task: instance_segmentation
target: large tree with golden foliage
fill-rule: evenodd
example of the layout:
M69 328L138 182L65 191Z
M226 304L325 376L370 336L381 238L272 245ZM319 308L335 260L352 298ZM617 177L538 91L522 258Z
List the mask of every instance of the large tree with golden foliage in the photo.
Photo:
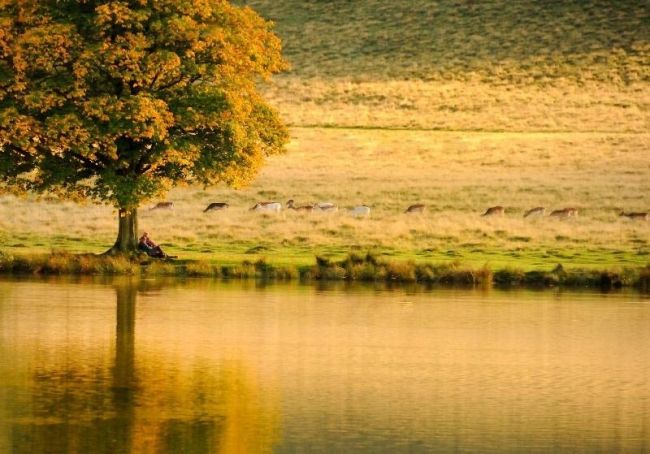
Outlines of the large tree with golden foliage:
M251 9L237 7L224 0L0 0L0 191L54 193L63 197L109 203L119 209L119 232L112 252L129 252L137 247L137 207L144 201L161 195L178 184L213 185L221 182L236 187L248 183L261 167L265 156L282 151L288 135L277 114L261 99L255 85L285 68L280 41L269 24Z

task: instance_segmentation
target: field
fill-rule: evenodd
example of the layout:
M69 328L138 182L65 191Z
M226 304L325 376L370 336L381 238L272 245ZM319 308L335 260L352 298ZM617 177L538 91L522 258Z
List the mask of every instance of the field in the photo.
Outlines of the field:
M638 134L530 133L480 133L294 128L289 153L272 159L254 185L244 190L182 188L169 194L176 206L172 211L141 210L140 225L171 252L182 257L232 263L264 257L272 263L312 264L315 254L340 257L351 251L373 251L392 258L434 262L457 260L474 265L509 266L527 269L546 267L557 264L592 267L644 265L650 261L650 223L618 218L619 211L646 211L650 205L650 165L647 154L650 135ZM115 213L108 207L44 201L20 200L6 197L0 201L0 225L6 250L14 252L59 250L100 252L111 244L116 230ZM299 203L331 201L342 207L338 214L308 214L286 211L278 216L247 211L258 200L276 200L284 202L291 197ZM558 220L549 218L523 219L524 210L539 205L549 210L570 206L580 209L577 219ZM369 219L355 219L345 213L344 208L363 203L373 208ZM484 218L479 215L493 204L507 207L504 218ZM229 211L206 213L201 212L212 201L225 201L231 204ZM426 203L429 209L422 215L403 215L404 208L413 203Z
M647 265L650 261L650 223L619 218L619 211L650 211L650 47L649 10L642 2L605 0L552 2L524 1L351 1L253 0L244 2L274 21L293 69L261 88L290 125L292 138L286 155L273 157L252 186L239 191L223 188L177 188L167 198L175 203L173 211L140 211L140 230L146 230L170 252L181 257L230 264L263 257L274 264L313 264L315 254L340 258L351 252L373 251L387 258L437 263L455 261L494 268L549 269L559 263L573 267L604 268ZM6 196L0 199L0 250L18 255L55 250L102 252L112 244L117 226L115 211L108 207ZM300 204L328 200L342 207L338 214L305 214L288 211L276 216L248 212L248 208L261 199L285 202L291 197ZM580 209L576 219L522 218L523 211L536 206ZM369 219L354 219L343 208L363 203L373 208ZM493 204L507 207L503 218L484 218L479 215ZM202 213L208 202L230 202L227 212ZM426 203L427 211L421 215L404 215L403 210L412 203Z

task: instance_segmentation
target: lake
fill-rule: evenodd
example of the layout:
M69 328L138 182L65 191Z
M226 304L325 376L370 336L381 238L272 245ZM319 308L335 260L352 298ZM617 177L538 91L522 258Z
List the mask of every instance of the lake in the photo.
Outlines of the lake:
M650 452L650 297L633 293L572 293L556 291L441 290L418 287L328 286L289 284L263 285L255 282L86 280L0 280L0 453L340 453L523 452Z

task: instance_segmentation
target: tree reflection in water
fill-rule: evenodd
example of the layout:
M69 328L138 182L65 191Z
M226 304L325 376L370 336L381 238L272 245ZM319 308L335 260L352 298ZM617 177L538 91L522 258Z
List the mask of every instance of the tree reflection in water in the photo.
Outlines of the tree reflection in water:
M155 357L138 356L136 346L136 309L138 292L152 290L151 283L141 284L122 283L114 285L116 296L116 327L115 350L111 366L102 358L94 358L93 363L73 356L77 346L65 346L69 351L51 353L65 356L64 366L49 369L39 368L33 370L20 391L29 394L19 399L27 404L12 410L14 414L8 421L10 452L15 454L62 453L224 453L239 452L254 453L271 452L278 439L278 419L276 406L268 403L268 395L263 399L260 391L241 362L234 360L208 365L202 364L199 372L184 370L177 364L160 366Z

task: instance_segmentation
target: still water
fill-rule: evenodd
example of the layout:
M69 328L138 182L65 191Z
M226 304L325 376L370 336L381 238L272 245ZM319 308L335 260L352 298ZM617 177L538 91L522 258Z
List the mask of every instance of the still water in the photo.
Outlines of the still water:
M471 291L282 285L260 286L254 283L174 282L0 281L0 453L279 453L582 452L650 452L650 298L634 294Z

